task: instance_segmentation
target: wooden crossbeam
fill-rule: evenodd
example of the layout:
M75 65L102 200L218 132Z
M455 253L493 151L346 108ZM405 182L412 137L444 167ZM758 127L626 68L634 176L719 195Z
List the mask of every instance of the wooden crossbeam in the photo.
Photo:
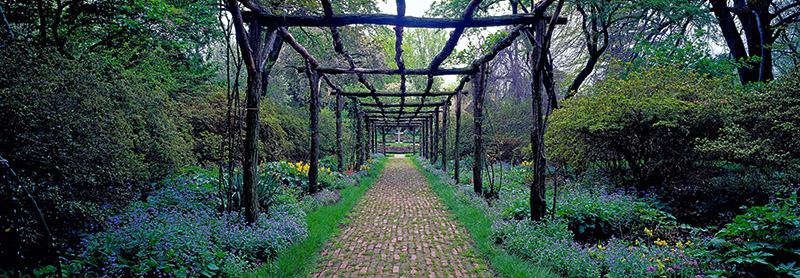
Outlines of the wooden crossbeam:
M474 67L462 68L455 68L431 70L426 68L424 69L406 69L402 71L398 69L381 69L359 68L340 68L318 67L315 70L323 73L336 75L339 74L368 74L391 75L397 75L401 74L410 75L431 75L435 76L446 75L470 75L478 71Z
M388 116L370 114L367 114L369 115L365 115L371 120L393 119L428 119L432 117L432 116L427 114L415 116L411 115Z
M423 92L408 92L404 94L397 92L376 92L372 93L368 92L339 92L335 91L331 93L334 95L340 94L344 96L349 96L362 98L367 97L374 97L372 96L381 97L413 97L426 96L430 97L445 96L451 96L459 93L455 91L449 92L431 92L427 94Z
M398 17L397 15L381 14L340 14L329 16L281 15L275 15L250 11L242 11L242 16L245 22L257 18L260 25L267 27L285 27L294 26L317 27L325 27L355 25L363 24L384 25L388 25L418 28L461 28L502 26L524 24L532 24L539 20L550 20L551 16L544 15L540 16L529 14L507 15L465 19L430 18L407 16ZM557 24L566 24L567 20L566 17L559 17L556 21Z
M434 113L437 111L433 110L427 111L429 110L415 112L409 111L402 111L404 112L398 111L390 111L372 110L365 110L362 112L369 113L376 113L395 114L412 114L419 113L423 114Z
M405 103L397 104L375 103L362 103L363 106L370 107L376 107L393 108L414 107L438 107L442 106L446 103L444 102L438 102L434 103Z

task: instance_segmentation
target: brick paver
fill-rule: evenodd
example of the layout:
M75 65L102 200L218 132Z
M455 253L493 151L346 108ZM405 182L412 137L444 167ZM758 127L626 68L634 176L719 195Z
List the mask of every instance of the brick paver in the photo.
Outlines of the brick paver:
M350 222L342 227L342 232L333 239L320 254L322 267L312 277L493 277L492 272L487 267L487 263L474 255L474 245L464 228L460 226L429 186L424 175L412 165L409 159L405 158L390 159L376 181L363 197L353 211L353 215L348 218Z

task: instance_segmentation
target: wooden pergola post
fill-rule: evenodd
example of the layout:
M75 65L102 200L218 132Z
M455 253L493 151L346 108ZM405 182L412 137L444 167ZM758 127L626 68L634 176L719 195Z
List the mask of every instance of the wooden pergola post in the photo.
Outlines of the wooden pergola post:
M245 208L245 217L248 223L254 223L258 217L257 181L258 177L258 142L260 110L260 98L262 81L261 79L262 75L255 69L251 70L248 66L246 97L245 136L243 170L243 204ZM255 21L250 24L249 48L251 49L253 57L261 57L261 26Z
M444 106L442 124L443 128L442 129L442 146L441 150L442 154L442 168L445 172L447 169L447 141L448 123L447 118L449 111L449 97Z
M422 144L422 155L426 158L430 158L430 156L428 152L428 119L426 119L422 124L422 136L421 140Z
M461 111L461 95L460 93L456 95L456 106L455 117L456 115L455 139L453 149L454 149L453 153L454 159L454 178L457 184L460 183L460 166L459 164L461 155L459 150L460 138Z
M412 155L416 155L416 135L418 131L417 132L416 127L409 127L409 133L411 134L412 138ZM413 128L414 129L414 133L410 132Z
M362 125L364 124L363 117L363 113L361 110L361 105L357 105L356 133L356 147L354 151L356 152L356 168L359 169L364 163L364 156L363 131Z
M308 173L309 181L309 194L313 194L318 191L319 141L319 115L320 111L319 98L319 85L320 78L317 72L309 68L307 72L309 79L311 89L310 94L309 106L310 112L310 131L311 141L310 143L311 147L309 155L309 169Z
M381 127L382 145L382 153L385 157L386 155L386 129L387 127L383 126L385 127Z
M430 134L429 133L430 119L427 119L424 124L424 137L423 139L425 143L424 142L425 157L429 159L430 159L430 142L429 138Z
M337 169L340 173L344 171L344 157L342 139L342 120L341 116L342 106L342 99L341 94L336 94L336 107L335 111L336 125L336 138L337 158L338 162L337 165Z
M483 160L484 152L483 148L482 127L483 117L482 108L484 100L486 65L484 62L479 65L479 71L473 79L476 82L473 84L474 120L474 145L473 174L474 192L478 194L482 194L482 178Z
M436 111L434 115L433 146L434 151L433 156L433 162L434 164L438 161L440 149L439 150L440 128L440 110L438 107L434 110Z

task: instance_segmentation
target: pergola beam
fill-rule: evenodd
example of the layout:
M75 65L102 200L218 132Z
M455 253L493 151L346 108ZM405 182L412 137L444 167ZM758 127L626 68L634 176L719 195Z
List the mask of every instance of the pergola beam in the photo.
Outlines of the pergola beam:
M415 113L430 114L435 113L435 111L433 110L428 110L415 112L407 111L390 111L370 110L365 110L362 112L369 113L374 113L393 114L410 115Z
M372 103L362 103L363 106L370 107L376 107L393 108L397 107L401 108L406 107L438 107L442 106L446 103L444 102L438 102L434 103L414 103L394 104ZM402 110L398 112L406 112Z
M546 15L540 16L529 14L508 15L463 19L432 18L381 14L340 14L329 16L281 15L275 15L250 11L242 11L242 18L247 21L257 18L259 24L265 27L288 27L293 26L316 27L328 27L367 24L378 25L388 25L415 28L475 28L514 25L523 25L532 24L539 20L547 20L552 17ZM559 24L565 24L567 21L566 17L560 17L555 21Z
M372 97L374 96L379 97L415 97L426 96L430 97L445 96L452 96L460 92L455 91L439 92L431 92L427 94L423 92L407 92L403 94L398 92L343 92L339 92L335 91L331 93L334 95L340 94L344 96L359 97L359 98Z
M402 74L409 75L432 75L436 76L443 75L466 75L473 74L478 71L474 67L462 68L455 68L431 70L426 68L424 69L406 69L402 71L399 69L393 69L355 68L342 68L322 67L318 67L314 69L322 73L335 75L342 74L367 74L390 75L398 75Z

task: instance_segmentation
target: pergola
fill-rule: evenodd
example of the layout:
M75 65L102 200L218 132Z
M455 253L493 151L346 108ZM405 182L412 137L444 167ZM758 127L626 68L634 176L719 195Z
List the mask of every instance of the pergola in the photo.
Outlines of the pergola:
M478 18L472 17L482 0L472 0L458 19L410 17L405 15L406 5L405 0L396 0L398 14L334 14L330 0L321 0L324 15L318 16L282 14L278 15L271 14L247 1L239 1L250 11L240 11L237 0L227 0L227 8L232 14L238 43L248 70L247 108L245 154L245 202L255 197L247 195L254 185L249 184L248 169L254 176L257 154L257 137L249 135L256 129L258 116L259 89L266 90L270 62L275 62L283 42L292 47L306 62L305 72L310 83L310 99L309 104L311 128L309 170L310 194L317 190L318 175L319 139L320 86L323 80L331 89L336 98L336 138L341 171L344 159L341 136L342 97L357 100L359 110L356 114L357 165L362 165L367 152L376 150L378 128L402 127L420 130L420 150L422 155L436 162L441 155L443 169L447 167L447 141L448 112L455 97L455 123L454 153L458 154L462 97L468 93L464 88L470 82L474 108L474 156L473 179L476 190L480 190L484 154L482 134L483 105L486 88L487 63L522 35L527 37L543 55L536 55L544 62L554 25L566 24L566 18L558 16L564 1L558 1L553 15L544 15L545 10L557 1L545 0L538 4L531 3L531 13L517 0L511 0L513 14ZM395 62L398 68L360 68L344 47L337 27L364 24L395 26ZM406 68L403 57L403 33L405 27L422 28L454 28L440 52L424 68ZM485 53L477 57L466 67L442 68L442 63L452 54L466 27L513 26L506 36L499 40ZM286 28L297 26L329 28L335 51L347 61L348 67L323 65L300 44ZM391 75L400 77L399 91L379 91L367 80L369 75ZM433 91L434 76L457 75L462 76L455 91ZM334 82L336 75L355 75L365 91L354 92L344 90ZM427 76L427 83L423 91L413 92L406 91L407 75ZM459 154L454 159L455 178L459 176ZM267 29L267 39L260 43L262 29ZM544 73L537 76L547 77L546 66L537 68ZM362 142L362 129L367 131L367 143ZM418 102L409 102L408 97L419 97ZM249 33L244 30L244 22L249 23ZM525 13L517 14L519 8ZM538 84L537 77L531 81Z

